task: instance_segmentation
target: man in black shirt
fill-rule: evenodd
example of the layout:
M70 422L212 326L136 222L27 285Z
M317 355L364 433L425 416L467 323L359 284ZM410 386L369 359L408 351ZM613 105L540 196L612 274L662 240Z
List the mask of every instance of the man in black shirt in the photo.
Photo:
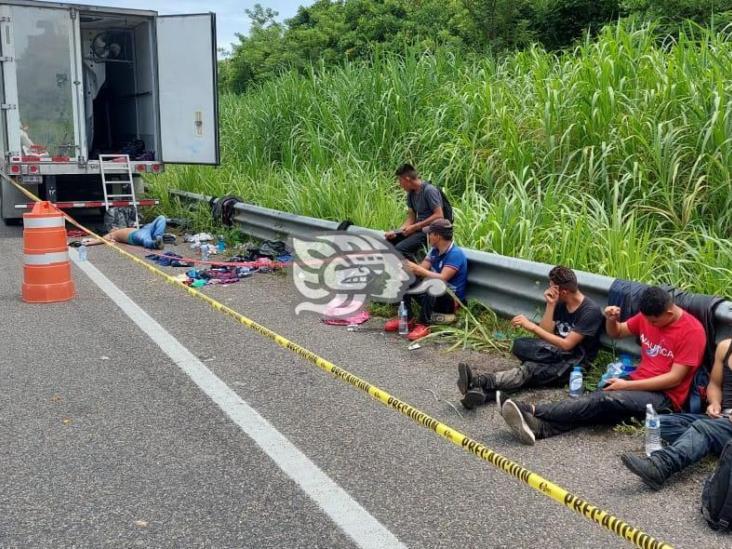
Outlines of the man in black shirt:
M562 266L556 266L549 272L549 286L544 293L546 307L542 320L537 324L520 314L512 319L513 326L522 328L534 334L537 338L520 338L514 342L513 352L522 362L519 367L491 374L475 375L467 364L461 362L458 367L459 372L458 388L464 396L460 403L467 409L495 400L497 390L514 390L524 387L534 387L563 385L567 383L572 366L579 364L588 366L596 356L599 348L599 339L604 319L602 312L598 305L579 290L576 275L572 270Z
M409 164L404 164L397 169L395 174L401 187L407 194L407 203L408 209L407 218L399 229L385 233L384 237L395 245L396 249L409 259L416 262L419 251L428 245L426 236L422 229L429 226L433 221L444 217L442 196L440 190L427 181L422 181L414 167Z

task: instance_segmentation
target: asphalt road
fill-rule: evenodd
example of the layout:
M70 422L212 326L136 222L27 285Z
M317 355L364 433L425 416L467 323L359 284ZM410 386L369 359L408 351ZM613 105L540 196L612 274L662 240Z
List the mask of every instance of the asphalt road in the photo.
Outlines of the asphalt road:
M73 302L33 306L20 302L22 243L20 227L0 227L0 350L0 459L3 481L0 502L0 547L352 547L358 544L302 489L303 481L285 473L192 379L77 266L72 270L78 293ZM106 248L89 248L89 261L344 491L345 495L404 545L411 548L464 547L627 547L622 540L340 381ZM205 288L205 293L361 377L654 536L678 547L721 547L732 543L708 529L698 510L701 486L709 465L696 467L656 494L650 491L621 466L618 456L625 450L639 450L642 440L603 428L579 430L526 448L513 440L492 405L460 417L445 401L457 402L455 356L429 347L409 352L401 339L383 334L374 320L358 333L321 324L316 317L294 315L295 292L285 275L259 273L232 286ZM485 356L478 363L510 366L510 359ZM533 392L528 398L557 398L557 392Z

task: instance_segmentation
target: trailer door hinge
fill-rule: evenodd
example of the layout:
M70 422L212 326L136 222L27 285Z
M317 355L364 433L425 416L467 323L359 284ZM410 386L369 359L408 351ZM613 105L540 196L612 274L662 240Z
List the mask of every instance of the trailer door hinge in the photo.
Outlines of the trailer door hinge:
M17 105L13 104L9 104L4 103L0 104L0 110L13 110L17 109Z
M0 63L11 62L15 61L14 60L14 58L9 56L0 56Z
M0 16L0 22L11 22L11 17L9 16Z

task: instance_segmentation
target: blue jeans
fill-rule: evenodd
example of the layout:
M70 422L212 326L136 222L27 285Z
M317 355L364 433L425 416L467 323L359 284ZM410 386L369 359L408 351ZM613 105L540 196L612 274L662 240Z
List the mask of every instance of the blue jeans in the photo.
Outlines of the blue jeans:
M160 237L164 234L166 227L166 218L162 215L157 217L154 221L145 225L139 229L131 233L128 238L129 243L147 248L156 248L156 238Z
M719 455L726 443L732 439L732 422L727 418L714 419L702 414L671 414L660 417L661 433L662 439L671 445L652 454L654 461L669 472L677 472L690 465L697 462L711 453Z

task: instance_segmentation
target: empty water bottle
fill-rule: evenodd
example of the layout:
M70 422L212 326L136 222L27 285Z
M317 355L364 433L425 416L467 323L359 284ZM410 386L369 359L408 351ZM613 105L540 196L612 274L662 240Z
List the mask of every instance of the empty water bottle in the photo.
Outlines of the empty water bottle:
M207 244L201 244L200 251L201 249L201 260L205 262L209 260L209 248Z
M649 402L646 408L645 431L645 451L647 456L650 456L654 452L662 449L660 434L660 417Z
M406 306L403 300L400 302L398 315L399 319L399 334L404 335L408 334L409 330L408 321L408 315L407 311Z
M575 366L573 370L570 375L569 386L569 398L576 398L580 397L583 393L583 377L582 370L580 366Z
M88 250L87 246L82 244L82 245L78 247L78 257L79 261L87 261L87 254Z
M225 243L223 235L218 236L217 247L217 251L222 254L225 250Z

